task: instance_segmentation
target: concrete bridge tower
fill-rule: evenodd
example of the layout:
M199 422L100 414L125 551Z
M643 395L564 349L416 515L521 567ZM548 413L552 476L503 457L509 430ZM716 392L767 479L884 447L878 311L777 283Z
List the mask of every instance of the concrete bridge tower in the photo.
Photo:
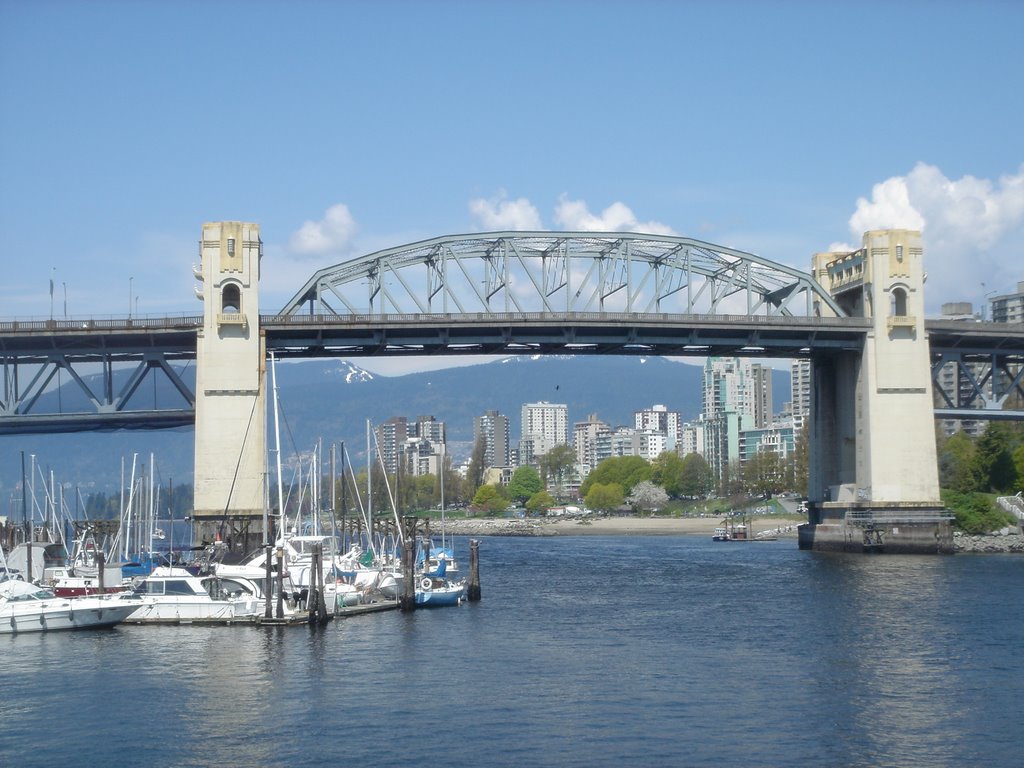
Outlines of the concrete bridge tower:
M259 282L262 245L258 224L238 222L216 222L203 224L199 267L195 269L195 277L202 282L201 297L204 303L204 324L197 341L194 516L198 524L195 537L212 538L214 531L225 536L241 531L263 516L266 449L265 342L259 323ZM231 520L236 530L225 533L219 528L224 520Z
M939 491L929 347L924 328L924 288L923 250L920 233L908 229L865 232L861 249L850 253L824 253L813 256L813 276L828 290L848 315L872 319L863 350L859 353L820 354L814 358L811 403L811 458L809 492L811 522L801 530L801 547L850 551L925 552L952 552L952 538L948 515L942 507Z

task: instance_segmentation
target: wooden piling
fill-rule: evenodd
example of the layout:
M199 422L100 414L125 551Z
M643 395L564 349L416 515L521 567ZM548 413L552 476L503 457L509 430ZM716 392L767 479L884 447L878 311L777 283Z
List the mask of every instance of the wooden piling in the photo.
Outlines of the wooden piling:
M284 619L284 571L285 567L284 562L284 552L283 548L277 548L277 574L278 588L276 612L276 619Z
M273 585L272 560L272 547L268 542L265 546L265 605L264 618L269 619L273 617L272 599Z
M400 591L399 606L401 611L406 612L415 610L415 586L414 582L415 570L415 528L416 522L415 517L403 517L402 577L402 587Z
M481 592L479 568L479 540L473 539L470 542L470 571L469 582L467 586L467 600L473 602L481 600Z
M322 573L321 562L321 544L317 543L313 545L312 554L312 559L310 571L309 586L307 594L306 605L308 613L308 623L312 625L316 623L320 593L318 581L318 573Z
M105 595L105 553L97 548L95 555L95 561L97 566L99 595Z

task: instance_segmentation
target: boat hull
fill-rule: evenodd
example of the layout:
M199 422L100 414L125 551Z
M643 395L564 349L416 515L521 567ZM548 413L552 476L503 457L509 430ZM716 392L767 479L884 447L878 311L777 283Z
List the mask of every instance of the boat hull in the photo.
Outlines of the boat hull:
M41 601L29 601L23 606L9 604L0 609L0 634L13 634L110 628L126 620L138 607L138 603L130 604L108 599L88 598L69 599L64 598Z

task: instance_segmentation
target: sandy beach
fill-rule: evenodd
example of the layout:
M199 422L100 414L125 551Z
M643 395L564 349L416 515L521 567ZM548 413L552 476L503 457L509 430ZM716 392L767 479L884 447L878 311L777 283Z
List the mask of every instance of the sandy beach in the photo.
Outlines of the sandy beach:
M449 519L446 524L448 533L459 535L523 535L527 536L584 535L624 536L633 535L684 535L711 536L721 521L719 517L689 518L616 516L612 517L508 519ZM783 536L796 536L795 526L806 520L798 517L788 518L771 517L760 519L755 518L751 526L752 534L756 536L759 532L784 528L792 529L782 532Z

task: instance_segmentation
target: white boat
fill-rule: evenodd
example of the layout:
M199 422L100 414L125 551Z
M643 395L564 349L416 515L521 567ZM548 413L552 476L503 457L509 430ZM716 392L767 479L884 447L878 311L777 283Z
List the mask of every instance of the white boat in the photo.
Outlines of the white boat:
M0 583L0 634L16 634L48 631L90 629L110 627L122 622L139 608L139 602L108 597L59 598L50 590L19 580L9 580Z
M125 620L130 623L158 624L207 623L223 624L251 622L266 609L262 591L256 583L246 578L213 576L198 577L181 568L159 567L143 580L126 599L142 602Z

